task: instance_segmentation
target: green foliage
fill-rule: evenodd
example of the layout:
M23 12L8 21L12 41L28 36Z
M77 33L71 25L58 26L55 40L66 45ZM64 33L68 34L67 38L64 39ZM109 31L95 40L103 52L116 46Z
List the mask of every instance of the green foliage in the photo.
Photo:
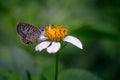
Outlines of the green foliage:
M59 75L59 80L102 80L97 77L95 76L97 75L94 75L91 73L84 70L76 69L70 69L65 71Z
M103 79L104 80L120 80L119 76L120 66L120 48L119 50L120 44L120 8L120 0L68 0L70 1L60 0L56 1L56 0L12 0L9 1L5 0L0 0L0 80L26 80L29 78L33 80L53 80L54 78L55 62L55 58L54 54L49 54L44 51L40 52L36 52L35 49L36 43L30 46L24 45L21 41L16 31L16 24L19 22L24 22L29 23L35 26L42 27L44 27L49 24L54 24L61 25L65 26L68 30L68 35L72 35L77 37L82 41L84 50L81 50L77 48L70 44L68 44L60 55L59 76L59 80L99 80L99 78ZM69 68L73 68L70 71Z
M26 73L27 69L31 75L33 75L37 73L38 72L38 68L35 66L33 61L31 57L27 54L26 53L26 52L15 46L11 46L9 47L5 47L0 49L1 52L0 57L0 62L1 66L0 66L2 70L4 70L17 73L17 74L22 75L20 76L24 79L27 79Z

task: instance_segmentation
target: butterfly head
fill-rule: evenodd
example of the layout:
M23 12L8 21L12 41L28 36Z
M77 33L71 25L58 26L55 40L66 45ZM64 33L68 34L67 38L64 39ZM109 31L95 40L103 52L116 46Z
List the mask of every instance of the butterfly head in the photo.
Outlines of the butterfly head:
M41 28L39 29L42 36L43 34L44 36L45 31L45 28Z
M41 34L39 40L47 40L48 39L45 35L45 28L41 28L39 29Z

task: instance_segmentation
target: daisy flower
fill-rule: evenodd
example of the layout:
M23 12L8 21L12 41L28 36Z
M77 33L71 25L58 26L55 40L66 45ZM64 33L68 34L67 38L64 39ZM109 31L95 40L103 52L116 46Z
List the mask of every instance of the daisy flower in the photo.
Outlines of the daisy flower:
M69 35L67 35L67 29L65 28L61 25L62 26L55 25L53 29L52 26L53 25L48 25L50 26L47 26L45 30L44 37L46 37L47 40L45 40L37 45L35 48L36 51L41 51L45 49L46 49L48 53L56 53L60 50L61 46L61 42L64 41L62 42L67 42L72 44L81 49L83 49L81 41L77 38L73 36Z

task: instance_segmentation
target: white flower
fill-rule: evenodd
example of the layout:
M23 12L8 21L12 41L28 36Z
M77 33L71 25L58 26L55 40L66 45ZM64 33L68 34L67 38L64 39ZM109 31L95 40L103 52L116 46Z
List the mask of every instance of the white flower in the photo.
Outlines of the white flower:
M47 49L47 52L50 53L57 53L61 47L61 45L60 41L64 41L72 44L81 49L83 49L82 44L80 40L73 36L69 36L63 37L67 34L67 30L64 28L60 26L58 26L52 29L50 24L49 28L48 26L46 30L46 35L48 38L48 40L46 41L44 41L38 44L35 48L36 51L41 51L45 49Z

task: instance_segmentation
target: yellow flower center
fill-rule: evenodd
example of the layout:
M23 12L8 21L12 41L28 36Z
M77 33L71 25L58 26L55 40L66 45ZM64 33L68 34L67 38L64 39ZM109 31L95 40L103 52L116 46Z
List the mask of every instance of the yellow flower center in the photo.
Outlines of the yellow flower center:
M60 26L55 25L53 29L52 26L53 25L50 25L46 27L45 36L46 36L52 41L56 41L57 42L63 40L63 39L67 34L67 29L65 29L62 25Z

